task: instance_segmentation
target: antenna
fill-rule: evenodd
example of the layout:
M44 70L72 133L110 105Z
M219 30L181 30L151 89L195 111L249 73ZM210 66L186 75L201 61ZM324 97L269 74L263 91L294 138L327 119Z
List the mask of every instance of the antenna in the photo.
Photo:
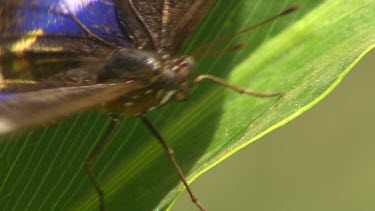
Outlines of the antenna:
M248 28L229 35L219 38L196 49L189 53L190 56L194 56L198 55L204 50L212 47L218 44L232 39L242 34L250 31L262 25L269 23L278 18L289 14L293 12L299 8L298 4L293 6L283 11L282 12L271 17Z

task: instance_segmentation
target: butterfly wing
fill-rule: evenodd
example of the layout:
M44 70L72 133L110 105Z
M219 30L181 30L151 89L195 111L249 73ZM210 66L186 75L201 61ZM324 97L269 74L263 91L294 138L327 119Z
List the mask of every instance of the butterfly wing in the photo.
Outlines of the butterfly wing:
M81 49L81 42L88 42L94 38L88 36L88 31L101 38L118 46L127 46L131 41L128 36L123 30L116 13L115 6L110 2L86 0L82 1L42 0L44 1L32 0L10 1L0 0L0 15L1 17L0 30L1 37L16 40L27 37L31 34L37 34L39 39L31 45L25 46L26 50L30 49L35 51L40 50L37 46L62 46L67 43L71 48L77 49ZM61 42L54 44L59 38L69 39L69 43ZM40 42L40 45L35 44Z
M8 1L0 0L0 70L4 81L21 80L28 80L35 81L40 84L53 76L66 72L75 68L81 68L88 74L91 69L104 63L82 65L84 58L95 57L105 57L117 47L154 46L148 49L167 52L173 55L178 51L187 37L211 5L214 0L173 0L133 0L95 1L24 0L20 1ZM69 114L98 106L102 102L109 102L120 97L125 97L143 86L134 82L130 83L122 82L115 86L103 85L95 85L95 81L85 85L79 84L67 86L57 86L40 88L35 90L26 85L17 92L0 92L0 125L5 132L42 124L56 120ZM1 83L2 88L7 89L6 83ZM121 91L115 87L122 87Z
M36 126L57 120L67 115L87 109L96 107L101 103L117 99L120 96L125 96L141 86L135 82L113 84L87 85L72 85L52 83L47 80L53 76L75 68L82 68L89 72L92 67L101 64L82 65L83 58L96 57L99 50L105 56L111 52L115 46L132 46L130 40L119 23L114 6L101 1L86 1L30 0L10 1L0 0L0 73L1 77L0 106L0 134L24 128ZM101 43L98 38L107 41Z
M178 52L187 38L198 24L215 0L134 0L114 0L119 17L123 27L134 39L137 45L152 50L161 50L168 53L173 56Z
M74 113L103 105L104 104L125 96L130 95L134 92L144 87L141 83L130 81L126 83L100 84L69 87L63 87L44 89L21 93L4 93L0 94L0 135L21 129L39 126L42 124L46 124L60 119Z
M96 55L100 52L111 52L114 48L121 47L133 47L132 41L124 31L118 19L114 5L103 1L86 1L32 0L8 1L0 0L0 70L5 78L32 80L41 80L55 74L80 65L83 57Z

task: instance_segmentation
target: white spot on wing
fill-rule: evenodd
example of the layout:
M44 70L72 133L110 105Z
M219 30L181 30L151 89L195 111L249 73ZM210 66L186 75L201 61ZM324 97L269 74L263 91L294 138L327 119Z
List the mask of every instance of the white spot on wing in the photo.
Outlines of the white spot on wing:
M151 88L149 91L148 89L145 93L146 95L152 93L153 91Z
M134 103L132 102L128 102L124 103L125 108L126 107L130 107L134 105Z

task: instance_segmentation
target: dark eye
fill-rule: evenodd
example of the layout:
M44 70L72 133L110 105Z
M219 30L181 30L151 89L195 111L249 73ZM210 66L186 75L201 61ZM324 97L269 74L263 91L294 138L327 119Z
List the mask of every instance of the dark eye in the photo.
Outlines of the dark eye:
M178 77L180 82L183 82L187 80L190 76L193 71L194 71L195 67L195 63L193 58L191 57L183 57L176 61L176 65L179 67L176 70Z
M185 57L181 58L180 66L183 67L188 67L195 68L196 63L195 62L194 58L192 57Z

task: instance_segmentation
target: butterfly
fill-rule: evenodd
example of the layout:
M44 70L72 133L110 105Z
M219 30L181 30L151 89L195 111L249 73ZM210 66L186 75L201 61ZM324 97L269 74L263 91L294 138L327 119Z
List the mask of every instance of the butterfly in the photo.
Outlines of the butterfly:
M276 96L278 93L259 93L237 87L227 83L219 78L209 75L201 75L189 82L195 67L194 59L190 56L176 56L191 33L214 3L214 0L106 0L86 0L82 1L62 0L35 0L7 1L1 0L0 5L0 81L1 85L0 96L0 135L40 126L53 122L75 113L94 108L99 108L113 117L106 134L85 161L85 168L99 197L100 209L104 211L104 194L91 169L91 165L108 140L109 136L118 123L118 115L138 116L165 149L181 180L184 184L193 202L200 210L204 209L192 192L174 156L173 152L156 128L144 114L149 111L167 104L173 100L182 101L186 99L191 88L203 80L211 80L239 92L264 97Z

